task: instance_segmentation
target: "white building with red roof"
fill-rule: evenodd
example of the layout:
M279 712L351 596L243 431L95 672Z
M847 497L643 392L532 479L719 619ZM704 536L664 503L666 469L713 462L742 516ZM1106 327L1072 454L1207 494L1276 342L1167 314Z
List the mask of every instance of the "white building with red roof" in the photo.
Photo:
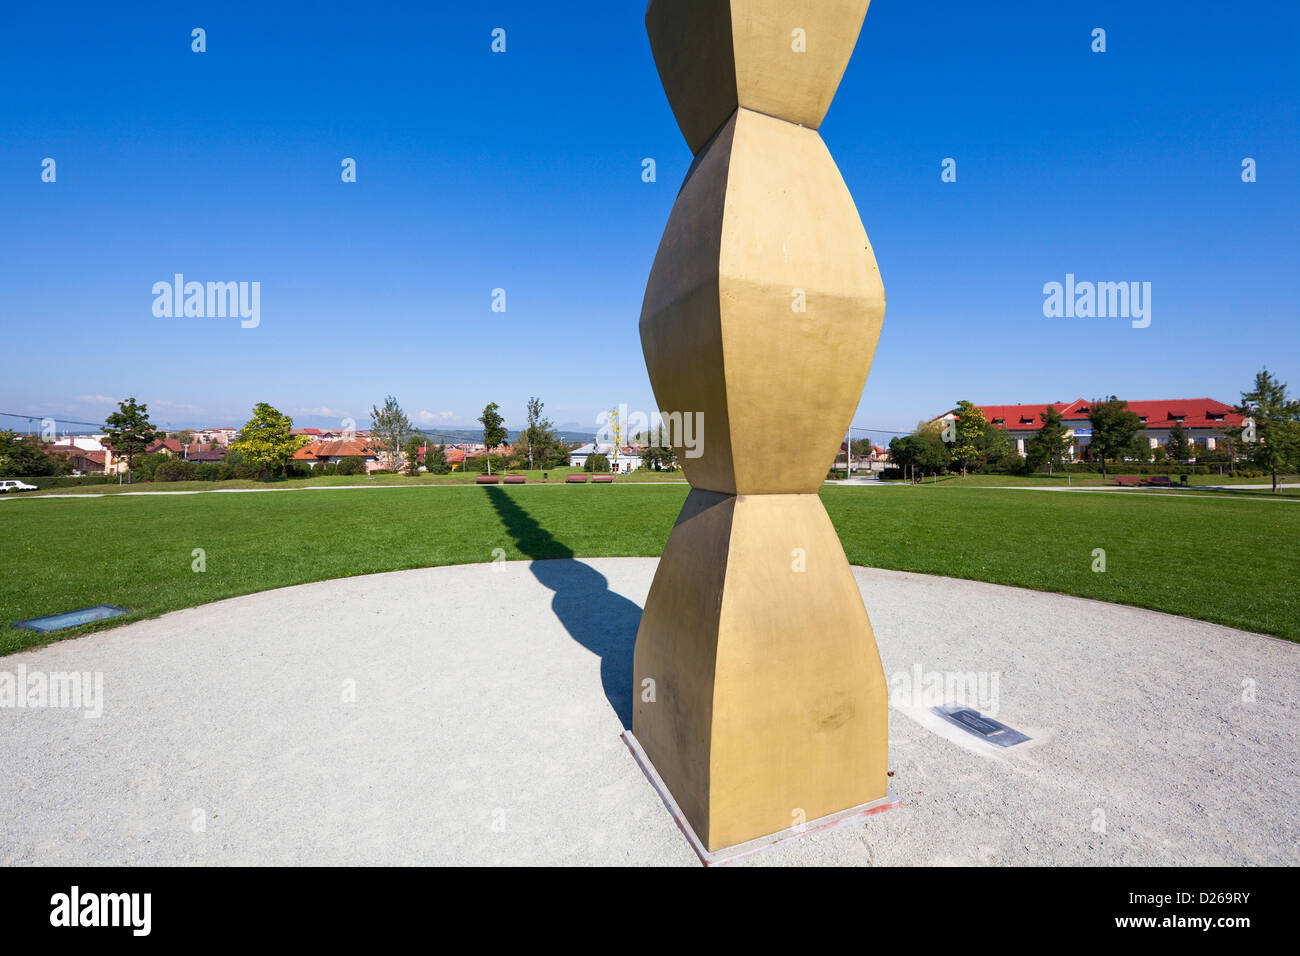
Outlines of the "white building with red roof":
M1149 447L1153 449L1165 445L1175 424L1181 424L1190 442L1203 450L1214 450L1229 428L1240 427L1242 418L1233 411L1233 406L1208 398L1171 400L1127 401L1125 405L1141 419ZM1067 403L1051 403L977 406L991 424L1007 432L1020 456L1026 455L1026 443L1038 433L1042 426L1042 413L1049 404L1060 412L1067 435L1075 440L1069 451L1070 457L1078 457L1091 439L1090 411L1093 403L1082 399ZM957 409L953 409L931 421L939 424L956 419Z

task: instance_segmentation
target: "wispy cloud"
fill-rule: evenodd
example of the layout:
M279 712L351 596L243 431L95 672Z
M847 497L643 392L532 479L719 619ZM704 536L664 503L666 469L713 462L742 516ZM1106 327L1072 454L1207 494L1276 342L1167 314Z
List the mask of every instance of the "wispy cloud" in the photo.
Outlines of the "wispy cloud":
M445 424L456 419L455 413L448 411L435 413L425 410L421 410L416 416L417 421L422 424Z

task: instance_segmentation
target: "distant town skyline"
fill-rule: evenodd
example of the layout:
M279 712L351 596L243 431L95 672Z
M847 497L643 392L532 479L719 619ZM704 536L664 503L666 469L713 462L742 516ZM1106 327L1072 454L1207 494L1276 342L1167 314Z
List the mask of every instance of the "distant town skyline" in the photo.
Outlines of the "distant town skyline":
M97 421L128 395L147 403L155 420L175 425L240 425L261 400L314 427L357 421L393 393L419 427L469 428L489 401L518 429L528 396L540 395L553 422L582 426L613 405L655 410L636 325L656 246L691 160L660 86L642 26L644 6L591 2L555 9L508 1L488 9L315 5L309 14L238 1L210 11L73 4L55 21L40 7L13 8L0 42L0 208L11 227L0 236L0 310L9 358L0 386L0 411ZM1298 10L1262 3L1090 3L1086 11L1050 5L891 4L878 0L822 132L854 196L881 268L890 307L854 427L906 431L963 398L984 404L1203 396L1234 403L1262 366L1300 389L1300 260ZM179 275L204 286L203 306L185 311L185 282L161 307L157 290ZM209 310L210 285L225 286L229 301ZM492 53L492 30L506 30L506 52ZM194 28L205 29L204 52L191 49Z

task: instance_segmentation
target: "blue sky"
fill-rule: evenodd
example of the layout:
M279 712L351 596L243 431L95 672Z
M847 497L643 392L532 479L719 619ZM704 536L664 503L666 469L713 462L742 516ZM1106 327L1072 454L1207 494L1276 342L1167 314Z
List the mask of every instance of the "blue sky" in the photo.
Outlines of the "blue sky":
M644 32L644 0L561 3L178 3L5 5L0 36L0 304L6 351L0 410L101 421L112 399L136 394L167 424L240 424L256 401L269 401L304 422L358 418L390 392L423 424L470 425L489 400L517 427L528 395L541 396L553 421L591 424L606 407L654 408L636 329L647 275L690 156L662 93ZM822 133L856 200L884 276L890 309L856 426L903 429L966 398L987 403L1066 400L1112 393L1132 399L1204 396L1233 401L1264 363L1300 392L1300 188L1300 7L1266 2L940 2L876 0ZM261 282L261 325L251 330L230 319L155 318L151 287L180 271L189 279ZM1124 319L1044 318L1042 286L1070 273L1082 280L1151 282L1152 325L1136 330ZM358 182L340 182L342 158L357 159ZM207 30L207 53L191 52L191 28ZM958 182L941 183L941 161L956 158ZM1240 181L1244 157L1258 161L1258 182ZM57 160L57 182L41 183L42 158ZM506 29L507 53L491 53L491 31ZM1107 53L1090 51L1095 27L1107 30ZM657 160L657 183L641 181L644 157ZM490 311L494 288L506 289L507 312Z

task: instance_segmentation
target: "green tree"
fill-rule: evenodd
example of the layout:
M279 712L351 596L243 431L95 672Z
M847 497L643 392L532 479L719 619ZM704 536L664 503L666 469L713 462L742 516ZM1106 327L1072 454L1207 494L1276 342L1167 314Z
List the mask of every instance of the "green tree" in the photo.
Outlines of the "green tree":
M305 443L305 436L292 436L293 420L288 416L283 414L267 403L258 403L253 410L253 416L240 430L240 438L231 445L231 449L241 456L241 463L251 467L263 481L274 472L283 472L293 453Z
M658 471L672 470L676 464L676 457L671 447L655 444L648 444L642 449L641 458L644 467L651 470Z
M483 426L484 443L486 447L488 466L487 474L491 474L491 450L505 443L507 434L503 426L504 421L499 412L499 406L495 403L488 403L478 420Z
M35 477L70 473L73 468L65 455L48 453L43 442L36 435L19 435L11 430L0 431L0 477L9 478Z
M1112 395L1107 401L1093 402L1089 412L1089 420L1092 431L1090 449L1100 458L1102 480L1106 480L1106 459L1113 458L1119 460L1127 455L1136 457L1138 436L1143 426L1138 415L1130 410L1125 402Z
M948 446L942 439L942 427L924 422L912 435L896 437L891 440L889 446L891 460L896 466L925 474L938 474L944 472L951 462Z
M1280 473L1300 467L1300 401L1288 398L1286 386L1265 369L1256 374L1254 388L1241 394L1241 403L1233 410L1243 418L1243 425L1229 430L1231 438L1245 449L1246 457L1254 465L1271 473L1273 493L1278 491Z
M544 422L549 427L549 423L541 416L544 405L538 397L530 397L527 402L526 415L526 426L523 436L526 451L528 458L530 471L534 466L536 446L540 440Z
M516 449L516 455L522 460L527 460L529 468L550 468L567 461L567 448L564 447L554 429L552 422L541 413L545 404L535 397L529 399L527 410L527 426L521 434Z
M608 473L611 469L611 465L608 457L600 453L593 453L586 458L584 470L588 472L603 473Z
M1176 422L1170 430L1165 448L1167 457L1175 462L1185 462L1189 457L1188 435L1181 422Z
M440 443L439 445L429 445L426 452L425 465L428 473L438 475L446 475L451 471L446 455L445 445Z
M949 451L953 463L961 468L962 478L967 476L969 466L978 460L980 453L979 443L983 438L988 424L982 411L971 403L963 400L958 402L952 435L953 439Z
M421 441L419 436L413 434L408 438L404 447L404 455L405 459L404 466L408 475L416 477L419 473L421 462L420 457Z
M1054 473L1054 467L1063 461L1069 448L1070 441L1060 413L1054 406L1049 405L1044 408L1042 415L1042 425L1038 433L1026 442L1026 452L1029 463L1034 470L1046 464L1050 476Z
M347 456L340 459L336 467L335 474L352 476L364 474L366 470L364 459L360 456Z
M986 471L1018 471L1022 463L1019 454L1014 450L1011 440L1003 429L988 422L978 443L981 468Z
M109 415L105 421L106 441L117 455L126 455L128 464L128 481L131 480L132 468L135 455L144 453L162 434L149 420L146 405L131 398L119 403L119 410Z
M182 429L171 436L183 445L188 445L194 442L195 438L195 432L190 429Z
M398 470L402 451L413 431L410 421L394 397L389 394L382 409L372 406L371 415L371 440L384 458L386 466Z

